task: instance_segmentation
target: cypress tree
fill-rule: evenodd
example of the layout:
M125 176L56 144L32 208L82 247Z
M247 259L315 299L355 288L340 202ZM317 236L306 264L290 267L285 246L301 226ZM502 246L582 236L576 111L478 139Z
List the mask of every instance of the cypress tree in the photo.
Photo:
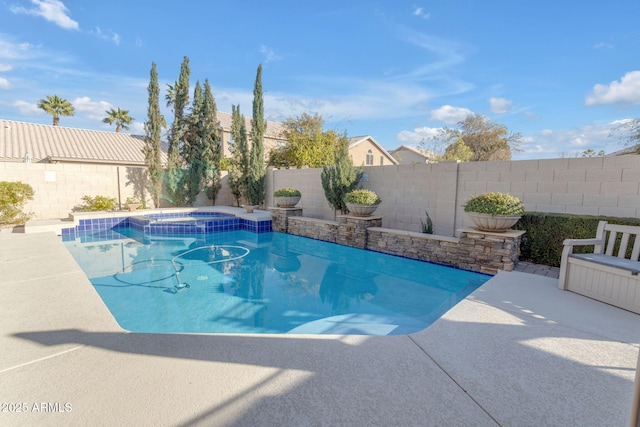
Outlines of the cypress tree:
M334 209L334 218L337 210L344 214L348 211L346 205L343 200L345 195L356 187L363 173L363 170L354 168L348 152L348 141L344 135L342 141L337 150L334 165L324 166L321 175L321 180L327 201Z
M182 169L183 161L181 157L183 148L183 137L185 130L185 109L189 102L189 78L190 74L189 61L189 57L185 56L181 65L181 70L179 78L173 87L169 86L169 91L172 95L170 101L174 114L174 120L169 133L168 164L168 176L167 187L170 201L177 205L181 205L185 203L185 197L181 190L183 186L184 174Z
M203 178L206 183L206 190L207 196L215 205L215 200L221 187L221 175L220 171L222 134L221 127L217 118L217 107L208 79L205 79L203 113L204 127L203 125L204 134L201 158L205 165L205 175Z
M247 198L249 203L253 205L259 205L264 201L265 179L266 170L265 169L263 140L266 127L266 123L264 119L264 113L262 83L262 65L260 64L258 68L254 88L253 110L252 125L250 134L251 144L249 176L247 186Z
M240 199L243 195L246 199L247 193L247 183L249 167L249 153L247 139L245 118L241 115L239 106L232 105L232 115L231 134L233 143L230 146L231 158L228 182L233 196L238 206L240 205Z
M202 160L201 155L204 143L204 122L203 117L204 101L201 84L197 80L194 90L193 101L191 109L191 114L184 119L183 134L181 146L181 151L182 159L186 167L181 181L177 183L176 193L181 194L183 202L190 205L194 203L202 187L202 183L205 166Z
M145 155L145 162L149 176L150 190L154 203L155 207L159 207L159 203L162 187L161 141L161 128L166 125L164 118L160 112L159 101L159 95L158 76L155 62L152 62L150 74L150 82L148 86L148 113L147 122L145 122L145 145L143 150Z

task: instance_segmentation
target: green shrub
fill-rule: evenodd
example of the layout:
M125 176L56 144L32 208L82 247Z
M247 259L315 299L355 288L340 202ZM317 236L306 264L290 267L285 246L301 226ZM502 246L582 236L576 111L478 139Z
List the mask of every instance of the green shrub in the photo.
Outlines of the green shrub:
M506 193L490 192L474 196L468 200L464 206L464 211L467 212L479 213L495 215L522 215L524 212L524 207L521 201L516 197Z
M301 197L301 193L297 189L286 187L288 188L282 188L274 192L274 197Z
M560 265L564 239L582 239L595 237L598 224L601 219L613 224L640 226L640 218L627 218L584 216L561 214L539 213L528 213L523 216L513 229L525 230L526 234L522 235L520 260L559 267ZM576 246L573 253L585 253L593 251L593 246ZM628 250L632 250L633 242L630 242Z
M344 203L347 203L363 205L377 205L381 203L381 200L376 193L370 190L362 189L357 189L359 190L354 190L346 194L344 198Z
M433 223L428 213L428 211L425 211L426 217L426 221L422 221L422 218L421 221L421 227L422 233L429 234L433 234Z
M117 204L117 199L99 195L94 197L86 195L82 197L84 204L80 206L80 210L85 212L102 211L109 211L114 210Z
M0 224L23 224L31 218L32 214L21 212L27 200L33 200L34 194L33 188L28 184L20 182L12 182L2 181L0 184Z

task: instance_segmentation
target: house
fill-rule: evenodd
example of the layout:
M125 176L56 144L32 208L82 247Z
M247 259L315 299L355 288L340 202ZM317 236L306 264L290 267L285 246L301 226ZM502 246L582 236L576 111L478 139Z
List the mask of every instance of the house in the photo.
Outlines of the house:
M388 152L370 135L364 136L352 137L348 138L349 144L349 153L352 158L353 166L373 166L396 165L398 164L397 160Z
M4 120L0 120L0 162L67 163L112 165L145 167L145 159L143 151L145 144L145 136L107 131L99 131ZM398 164L395 158L390 154L371 136L349 137L349 152L356 166L364 165L369 166ZM264 138L265 157L271 149L284 142L280 137L284 128L281 123L268 121ZM221 152L225 158L230 156L229 146L232 142L231 133L231 114L218 111L218 118L223 131ZM162 162L166 162L167 143L162 143ZM248 134L250 131L251 119L245 117Z
M0 120L0 162L51 163L80 163L110 165L139 166L145 167L145 158L143 151L145 137L121 133L71 128L5 120ZM166 162L166 148L164 144L162 156Z
M392 151L391 150L391 155L397 160L399 164L418 164L429 163L435 160L435 155L431 151L413 147L404 145L401 146Z
M284 126L279 122L267 121L267 124L263 138L263 142L265 155L266 157L272 149L283 143L281 136L284 130ZM223 157L231 157L230 146L233 142L231 132L232 114L218 111L217 113L217 117L223 131L221 148ZM251 125L252 119L249 117L245 117L245 123L248 142L249 146L251 144L249 137L251 130Z
M636 145L635 145L627 147L621 150L616 151L609 154L606 154L607 157L615 156L628 155L640 154L640 144Z

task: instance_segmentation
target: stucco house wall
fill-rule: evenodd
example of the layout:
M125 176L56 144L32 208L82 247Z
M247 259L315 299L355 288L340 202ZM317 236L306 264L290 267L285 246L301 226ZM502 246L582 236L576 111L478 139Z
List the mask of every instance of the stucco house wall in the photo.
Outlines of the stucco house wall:
M354 166L367 166L367 155L373 156L373 163L369 166L376 166L393 165L397 164L396 159L385 150L370 136L366 136L362 137L354 137L349 139L350 143L349 152Z

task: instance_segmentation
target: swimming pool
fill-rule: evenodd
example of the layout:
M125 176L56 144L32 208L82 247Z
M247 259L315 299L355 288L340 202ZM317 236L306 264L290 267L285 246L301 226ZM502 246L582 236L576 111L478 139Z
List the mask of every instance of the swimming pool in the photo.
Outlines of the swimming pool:
M486 275L276 232L256 233L240 230L208 234L168 235L148 235L131 228L77 232L74 239L66 239L65 245L81 266L105 304L123 329L136 332L164 333L276 333L393 335L408 334L424 329L491 277Z

